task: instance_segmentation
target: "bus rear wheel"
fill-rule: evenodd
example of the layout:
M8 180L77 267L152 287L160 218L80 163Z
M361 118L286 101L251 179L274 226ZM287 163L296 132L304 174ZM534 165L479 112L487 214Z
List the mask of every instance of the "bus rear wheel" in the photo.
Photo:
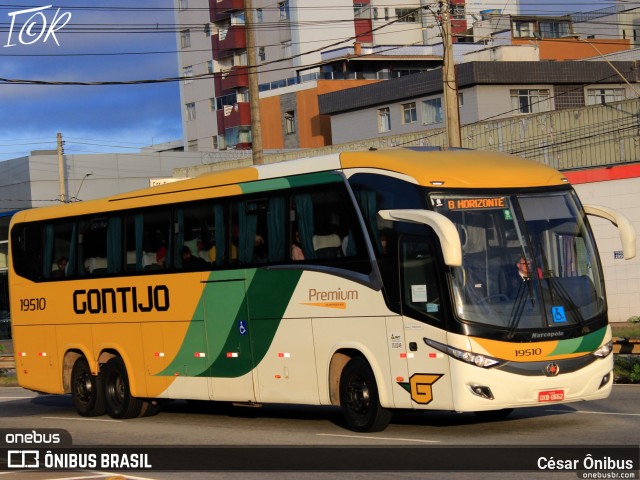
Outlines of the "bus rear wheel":
M113 357L103 366L104 397L105 395L107 413L113 418L120 419L125 419L137 417L141 414L142 408L144 403L142 399L132 396L130 390L130 386L126 369L124 362L120 357Z
M84 417L90 417L103 415L106 410L102 381L101 377L92 375L88 362L84 356L76 359L72 368L71 377L71 392L74 405L78 414Z
M384 430L388 425L392 416L392 412L380 406L378 391L374 375L368 363L360 357L354 357L346 364L340 377L340 402L347 425L352 430L358 432L374 432Z

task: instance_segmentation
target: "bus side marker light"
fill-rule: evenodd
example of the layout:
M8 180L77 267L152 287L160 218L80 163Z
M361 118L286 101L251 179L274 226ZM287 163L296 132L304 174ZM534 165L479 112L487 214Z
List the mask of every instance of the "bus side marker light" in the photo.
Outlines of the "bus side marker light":
M41 357L46 357L47 355L47 353L45 352L39 352L38 356L39 355Z
M290 358L291 354L289 353L284 353L280 352L279 354L278 352L278 357L281 358Z
M206 356L207 355L203 352L195 352L194 355L194 357L199 358L205 358Z
M408 359L414 358L414 353L410 353L402 352L404 353L400 353L400 358L410 358Z
M164 357L165 355L165 353L163 352L155 352L155 354L153 354L157 357Z
M21 357L26 357L27 355L27 353L25 352L18 352L18 356Z
M237 358L239 357L239 353L237 352L227 352L226 356L228 357L226 358Z
M281 375L277 374L275 375L275 379L281 379Z
M402 382L404 381L404 377L398 376L400 377L396 377L396 381L398 382Z

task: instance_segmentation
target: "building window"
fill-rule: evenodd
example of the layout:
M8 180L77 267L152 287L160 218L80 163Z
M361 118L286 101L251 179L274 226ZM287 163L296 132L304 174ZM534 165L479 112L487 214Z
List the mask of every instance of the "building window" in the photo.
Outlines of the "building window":
M388 132L391 130L391 126L390 109L386 107L377 110L378 132L381 133Z
M260 61L265 61L266 59L266 54L265 47L259 47L258 50L258 56Z
M598 105L624 100L625 98L625 90L622 88L604 88L600 89L587 89L587 105Z
M278 2L279 17L280 20L289 20L289 2L290 1L286 0L284 1Z
M384 7L384 20L387 21L389 20L389 9L388 7Z
M181 48L190 48L191 46L190 35L190 31L191 30L188 29L181 31Z
M210 111L215 111L216 109L216 98L211 98L210 97L209 102Z
M256 9L257 17L257 21L258 23L262 23L264 20L263 14L263 10L262 8L258 8Z
M284 113L285 131L288 134L294 134L296 131L296 125L295 112L293 111L288 111Z
M399 23L414 23L418 22L418 9L395 8L395 12Z
M210 61L207 61L207 72L210 73L214 73L214 65L212 60L208 60Z
M179 3L179 10L183 11L184 10L188 9L188 0L180 0Z
M513 21L513 30L512 34L514 38L519 38L521 37L530 38L534 37L533 32L534 34L534 23L530 21Z
M438 98L429 99L422 102L422 121L423 125L427 125L441 123L443 122L442 98L438 97Z
M568 22L548 21L539 21L539 33L542 38L560 38L571 33Z
M510 90L512 107L514 113L528 114L529 113L537 113L551 110L550 105L549 89L519 89L519 90Z
M189 140L188 143L187 147L188 151L197 151L198 149L198 141L196 140Z
M282 57L283 59L287 59L292 56L291 55L291 41L286 41L281 43L281 47Z
M193 78L193 67L191 66L187 66L183 68L183 73L184 83L187 84L191 83L193 81L192 76Z
M212 147L215 151L216 150L219 148L218 145L218 137L219 136L215 135L213 136L212 137Z
M410 103L404 104L401 105L402 111L402 119L403 117L402 123L405 124L417 123L417 114L416 105L415 101Z
M461 20L466 20L465 4L453 4L452 6L451 4L452 12L452 19Z
M371 19L371 8L369 3L353 3L354 11L354 19Z
M187 120L191 121L196 119L196 110L195 103L190 103L186 104L186 110Z

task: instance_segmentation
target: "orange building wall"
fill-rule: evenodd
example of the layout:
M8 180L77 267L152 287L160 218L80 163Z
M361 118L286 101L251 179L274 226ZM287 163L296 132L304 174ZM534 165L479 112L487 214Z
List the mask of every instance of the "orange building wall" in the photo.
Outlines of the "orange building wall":
M318 95L377 82L379 80L318 80L316 88L301 90L296 93L298 132L300 148L316 148L332 144L331 139L331 125L329 116L319 114ZM260 109L264 149L280 149L284 148L282 125L282 113L280 109L280 96L274 96L260 99Z
M263 149L282 149L284 145L280 107L280 98L277 96L260 99L260 111Z
M596 49L602 54L612 53L630 49L630 39L600 39L578 40L574 38L552 39L545 39L537 41L530 39L519 39L513 38L512 45L528 45L535 44L538 46L540 54L540 60L576 60L598 56Z

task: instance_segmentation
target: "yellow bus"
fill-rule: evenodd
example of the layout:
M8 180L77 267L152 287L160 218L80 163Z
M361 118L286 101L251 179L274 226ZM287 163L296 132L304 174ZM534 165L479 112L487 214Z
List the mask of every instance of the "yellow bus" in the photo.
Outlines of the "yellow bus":
M395 410L448 410L500 417L518 407L606 398L612 387L613 354L602 270L586 213L607 218L619 227L625 257L635 256L635 234L627 219L604 207L583 206L562 174L542 164L502 154L466 150L444 151L426 148L402 148L383 151L351 152L225 171L98 200L20 211L10 225L10 292L18 382L26 389L53 394L71 394L77 412L83 416L137 417L157 413L164 398L256 404L273 403L342 406L347 427L356 431L382 431Z

